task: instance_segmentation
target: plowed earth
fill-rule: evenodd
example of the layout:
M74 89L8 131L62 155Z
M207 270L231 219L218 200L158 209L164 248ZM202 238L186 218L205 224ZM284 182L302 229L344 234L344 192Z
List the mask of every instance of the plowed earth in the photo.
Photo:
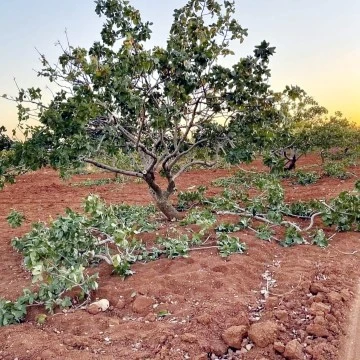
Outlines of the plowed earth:
M224 260L212 249L192 252L190 257L172 260L164 259L134 266L135 275L124 280L111 275L111 267L105 264L100 265L99 289L92 298L107 298L110 302L110 310L94 315L80 309L73 312L54 314L42 326L35 324L35 315L44 309L30 308L26 323L0 328L0 359L78 359L242 359L249 360L296 359L335 360L346 359L348 333L356 324L349 327L352 306L360 276L359 256L360 244L359 232L336 233L327 249L307 245L283 248L276 244L262 241L249 234L238 234L249 247L245 255L233 255ZM22 258L11 246L11 239L28 231L32 221L47 221L64 212L66 206L80 211L82 199L89 193L97 193L109 203L147 204L151 199L144 184L132 182L89 187L73 187L71 183L92 179L113 176L106 173L77 176L67 182L62 182L54 171L46 169L20 177L15 185L8 186L0 194L0 297L15 299L31 282L30 275L22 268ZM284 181L287 201L334 197L341 191L353 189L356 177L343 181L324 177L311 186L296 186ZM208 185L210 194L221 190L211 186L211 180L228 175L235 170L197 170L185 174L178 180L178 189L184 190L194 185ZM12 207L25 213L27 221L21 228L13 230L7 224L6 217ZM243 341L238 349L228 345L232 332L238 340L242 332ZM299 166L310 166L320 162L316 156L307 156ZM276 287L271 288L266 300L263 291L271 279L276 281ZM155 315L166 309L171 315L162 318ZM347 360L360 359L360 354L353 353ZM352 168L352 172L359 177L360 168ZM333 235L335 229L326 229L327 235ZM261 170L262 166L256 163L250 166ZM170 227L169 223L163 222L163 227Z

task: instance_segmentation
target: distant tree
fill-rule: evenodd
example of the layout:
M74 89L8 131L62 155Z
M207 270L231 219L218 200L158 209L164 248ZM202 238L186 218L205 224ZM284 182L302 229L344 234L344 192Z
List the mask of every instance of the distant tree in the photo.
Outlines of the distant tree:
M360 128L346 119L341 112L337 112L333 115L328 116L328 112L326 108L320 105L302 89L297 86L287 86L283 92L279 93L274 93L274 111L273 120L261 129L262 133L260 149L262 150L264 162L273 171L286 171L295 169L297 161L304 155L312 151L319 151L324 161L325 154L335 147L346 155L350 149L354 149L360 145Z
M311 132L313 147L319 150L323 161L331 150L336 150L341 158L351 153L351 151L360 146L360 127L353 123L343 116L341 112L336 112L335 114L327 118L321 119L313 128Z
M11 147L13 143L13 142L10 138L6 133L6 129L4 126L0 126L0 151L7 150L9 150Z
M316 134L316 130L323 122L323 118L327 113L327 109L321 106L302 89L297 86L287 86L283 92L274 94L275 100L276 115L271 127L268 130L268 135L263 144L264 152L264 163L274 170L283 171L283 170L295 170L297 161L305 154L322 145L320 139Z
M268 61L274 50L265 41L255 48L253 55L238 59L232 67L221 66L223 58L234 54L230 47L233 40L242 43L247 34L234 17L235 6L233 1L189 0L185 6L174 11L174 19L165 47L146 48L146 43L151 37L151 23L142 21L139 11L124 0L96 0L96 14L106 17L101 33L101 41L94 43L89 50L69 45L62 46L62 53L57 64L53 65L41 53L42 69L37 74L56 84L60 89L48 105L43 102L41 90L37 88L21 89L17 98L5 97L17 101L20 126L29 138L15 150L13 164L24 164L34 169L46 164L63 169L84 162L120 174L141 178L147 183L158 207L169 219L178 219L182 216L172 205L169 198L174 191L177 178L192 166L209 166L213 164L193 158L193 149L206 144L215 150L223 147L232 161L250 158L253 150L252 135L267 121L271 120L266 111L272 108L267 80L270 76ZM120 148L135 156L132 170L113 167L107 159L116 155ZM35 111L41 125L36 127L26 126L27 121ZM245 142L233 141L232 135L241 132L248 134ZM157 178L160 170L167 180L166 188L161 188ZM35 106L29 110L29 104Z

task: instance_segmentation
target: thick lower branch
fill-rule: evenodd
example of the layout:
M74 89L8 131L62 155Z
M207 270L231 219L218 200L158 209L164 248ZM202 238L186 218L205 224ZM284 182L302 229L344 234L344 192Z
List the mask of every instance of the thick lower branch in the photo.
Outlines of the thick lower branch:
M110 171L115 173L124 175L129 176L137 177L142 178L144 177L142 173L138 172L125 170L119 169L115 167L110 166L94 160L89 158L81 158L82 161L93 165L99 168Z

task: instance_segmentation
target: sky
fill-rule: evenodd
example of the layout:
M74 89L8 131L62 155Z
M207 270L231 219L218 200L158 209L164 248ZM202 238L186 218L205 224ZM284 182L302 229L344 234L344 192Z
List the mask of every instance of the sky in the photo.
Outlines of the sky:
M236 0L236 17L242 26L248 29L249 34L244 43L235 48L236 56L245 56L252 53L254 46L265 40L276 47L276 54L272 57L270 65L272 72L271 85L276 90L281 90L287 85L298 85L331 112L340 111L350 120L360 123L360 20L360 0ZM40 64L35 47L49 58L55 61L60 52L56 42L65 40L64 30L67 30L72 45L77 46L88 47L96 40L100 40L100 32L102 21L94 12L95 5L93 0L0 0L0 43L2 47L0 59L0 94L17 95L14 77L20 87L38 86L43 87L45 83L36 76L34 69L40 69ZM150 45L164 45L172 22L173 10L184 5L187 0L131 0L132 5L139 9L144 20L154 22L152 39ZM0 98L0 126L4 125L9 130L15 127L17 117L15 104Z

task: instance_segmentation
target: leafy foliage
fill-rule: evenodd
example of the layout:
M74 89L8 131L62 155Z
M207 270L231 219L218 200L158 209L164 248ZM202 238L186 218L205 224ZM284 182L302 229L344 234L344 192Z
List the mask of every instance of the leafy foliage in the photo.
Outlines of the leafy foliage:
M284 213L288 215L294 215L306 217L309 217L322 207L322 205L317 201L311 201L307 202L301 201L296 201L286 205L283 209Z
M185 236L181 236L181 237L177 239L171 238L165 238L167 239L161 238L161 237L157 239L157 243L163 248L163 251L166 256L170 258L183 257L187 257L189 250L189 239Z
M329 243L323 230L324 229L319 229L317 230L316 230L312 237L312 244L314 244L322 248L323 248L327 247Z
M230 254L237 253L243 253L247 250L247 246L243 243L240 242L239 238L230 236L227 234L223 232L217 234L217 244L219 248L220 256L225 257L229 256Z
M89 254L96 249L96 245L92 236L87 229L88 223L85 217L68 209L66 215L58 218L48 227L43 223L35 223L30 232L21 238L15 238L12 245L25 256L24 263L26 268L32 272L36 279L43 280L43 273L55 271L59 267L86 266L90 263Z
M6 218L9 225L13 228L15 228L20 227L25 219L25 218L24 214L14 209L12 209L12 210Z
M294 227L292 226L290 226L286 229L285 238L281 243L282 246L287 247L304 244L305 241L303 237L298 230Z
M2 326L19 323L23 319L26 314L26 304L30 302L25 298L21 298L14 302L8 300L0 299L0 326Z
M10 138L6 133L6 129L4 126L0 126L0 152L6 150L10 150L11 146L12 146L13 142Z
M200 204L204 201L205 197L204 194L206 190L206 187L202 186L198 186L196 190L191 191L181 192L178 195L178 209L182 209L183 210L188 208L196 204Z
M345 164L341 162L326 162L323 166L325 176L333 177L341 179L346 179L350 177L350 174L347 172Z
M210 226L214 224L216 220L216 217L208 210L200 211L197 209L191 211L187 214L186 218L181 221L180 224L183 225L195 224L205 226Z
M240 231L240 230L244 229L244 227L241 223L237 224L227 223L222 223L215 228L215 231L219 233L222 232L227 233Z
M270 241L272 236L274 235L274 231L266 224L262 224L256 229L257 231L256 233L258 238L262 240Z
M97 289L97 274L89 275L86 271L87 266L98 263L101 259L108 259L109 251L107 245L108 235L118 243L120 253L111 258L115 273L126 276L131 274L129 259L135 260L129 249L129 242L134 234L141 231L154 230L157 226L155 222L148 222L149 216L154 213L154 206L149 206L144 208L126 205L112 205L108 206L96 196L90 195L84 203L85 216L68 209L65 215L59 217L48 226L43 223L34 223L31 231L22 237L13 239L13 246L24 255L24 265L32 274L34 282L40 282L37 292L25 291L24 296L13 302L1 300L0 307L1 320L0 325L19 322L26 315L26 306L30 304L44 305L47 310L52 311L55 306L66 307L72 306L71 299L63 294L74 288L80 289L79 298L86 299L92 290ZM10 218L10 223L18 223L21 214L14 212ZM126 252L121 252L121 248L126 248ZM135 245L136 250L141 247Z
M315 172L309 172L297 171L295 175L296 181L299 185L308 185L317 182L317 180L321 177Z
M360 196L358 192L351 193L349 192L341 192L338 197L334 198L326 208L322 216L324 223L329 226L334 225L336 226L337 231L348 231L352 230L356 231L360 231Z

